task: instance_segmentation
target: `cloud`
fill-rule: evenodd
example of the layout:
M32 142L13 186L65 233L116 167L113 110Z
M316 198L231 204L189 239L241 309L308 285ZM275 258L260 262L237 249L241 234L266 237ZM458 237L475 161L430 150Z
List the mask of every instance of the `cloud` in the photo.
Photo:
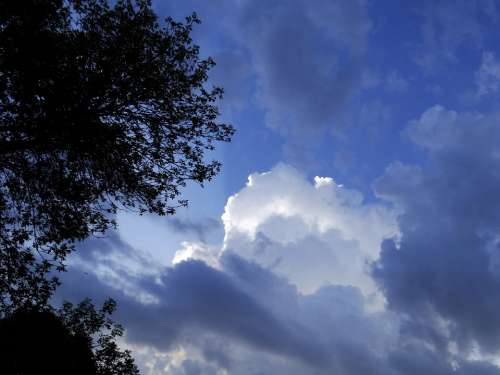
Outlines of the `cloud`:
M409 82L396 71L391 71L387 76L385 80L385 84L388 91L396 93L403 93L407 91L409 86Z
M429 341L400 329L400 318L390 312L367 313L365 306L366 300L356 287L327 285L308 295L299 294L294 286L272 272L229 251L221 256L222 269L215 269L198 260L188 260L163 271L158 280L145 277L137 281L144 290L157 296L158 303L144 304L90 275L82 282L80 274L72 272L67 275L61 294L69 293L74 300L92 294L100 299L110 294L117 298L119 308L116 318L126 326L126 342L133 348L140 348L138 357L143 368L152 375L164 370L169 374L201 373L247 375L258 373L292 374L297 375L307 373L321 375L340 373L349 375L376 374L390 375L427 373L432 374L498 374L497 368L486 362L464 360L457 368L461 371L455 372L448 359L429 346Z
M219 221L212 218L205 218L195 221L191 219L187 218L182 218L179 216L175 217L170 217L165 220L166 223L169 228L170 229L177 233L185 235L193 235L201 242L206 242L207 236L215 231L221 229L221 224Z
M488 95L496 94L500 87L500 62L497 61L494 54L491 52L484 52L482 56L482 60L481 65L479 69L475 74L476 83L477 89L477 95L480 97Z
M379 246L383 238L395 235L397 231L394 215L382 205L365 203L361 194L337 184L332 178L316 177L314 183L310 182L294 168L281 164L269 172L250 176L246 187L229 199L222 217L225 228L224 248L229 249L250 260L255 261L265 267L270 267L278 274L286 277L304 292L311 292L327 283L358 286L368 295L375 292L374 286L366 271L367 263L378 258ZM304 272L305 269L314 269L314 272Z
M376 193L396 206L394 210L381 203L365 201L359 192L345 188L329 177L317 177L311 181L290 166L282 164L268 172L252 174L246 186L228 200L223 217L225 237L220 247L195 242L185 243L172 267L150 270L146 259L141 256L124 263L119 261L133 250L118 237L85 245L90 253L73 262L57 298L77 300L90 295L99 301L108 296L116 297L119 307L115 318L126 327L125 343L139 352L138 358L146 374L221 374L247 375L259 373L328 375L332 373L396 375L420 373L453 375L500 374L491 356L498 346L496 293L499 289L497 271L500 266L495 228L500 217L498 207L485 207L496 193L499 174L487 167L500 159L495 153L497 134L495 117L449 112L442 107L433 107L409 126L409 136L427 150L435 162L428 167L417 167L396 163L375 183ZM384 294L376 291L373 276ZM369 262L375 265L372 276L369 272ZM479 162L491 158L481 170ZM398 211L399 230L394 224ZM477 119L471 125L463 119ZM452 182L458 182L454 189L448 188ZM472 143L464 148L463 139ZM485 206L470 205L471 200ZM483 148L473 147L482 141ZM471 179L462 178L466 171ZM389 309L383 307L386 297Z
M414 143L433 151L441 150L454 147L467 147L467 143L464 137L469 135L462 131L462 129L475 126L475 124L481 123L483 116L478 113L465 113L460 115L455 111L447 110L440 105L435 105L424 112L418 120L410 121L409 125L406 131L409 137ZM480 133L478 137L483 137ZM476 147L476 144L471 147Z
M136 281L146 293L155 294L158 302L145 304L119 291L90 275L82 282L80 273L68 273L59 295L77 300L93 290L94 297L101 300L105 294L112 294L119 302L118 319L126 326L126 340L135 345L148 345L167 353L180 345L199 356L203 367L224 368L234 374L251 374L250 370L259 367L264 372L268 365L284 373L295 368L296 373L329 373L332 369L357 374L380 365L385 352L371 346L376 342L380 343L392 339L386 328L394 323L390 315L365 313L362 294L354 287L333 286L323 287L313 294L306 296L299 294L294 286L271 272L232 253L226 251L221 258L222 270L217 270L198 260L188 260L164 271L158 280L145 277ZM200 367L200 363L183 362L177 371L186 371ZM233 349L216 343L229 341ZM383 373L381 369L373 373ZM267 365L261 367L261 361Z
M240 20L245 37L245 42L250 50L257 76L260 103L267 111L267 124L285 134L300 135L316 133L332 125L335 116L350 97L360 87L366 38L371 26L364 1L324 1L312 3L307 1L294 1L292 6L288 2L278 1L266 2L259 6L252 2L247 4L242 11Z
M163 14L181 18L196 9L203 22L193 33L195 42L201 45L202 56L213 56L217 64L210 73L210 81L225 88L224 100L220 103L222 116L228 122L238 124L239 129L234 140L248 146L249 138L264 140L273 150L274 155L298 167L318 168L325 161L317 157L318 141L335 131L344 131L350 122L345 119L356 105L353 101L376 83L370 78L373 62L368 63L368 41L373 27L369 12L369 1L363 0L295 0L241 1L225 0L207 1L185 0L181 2L155 1L156 9ZM404 86L403 80L389 83L392 89L401 90Z
M130 346L149 350L142 360L143 368L169 368L170 373L214 373L251 374L257 371L296 374L310 373L327 374L336 371L348 374L382 373L387 343L396 340L398 320L392 315L369 309L373 301L358 288L370 284L365 268L367 259L376 259L378 243L387 231L393 230L393 217L383 206L364 204L359 192L345 189L328 177L317 177L311 182L290 166L280 165L267 173L251 175L247 186L229 200L224 216L225 242L219 249L199 242L185 243L178 252L173 267L152 272L141 257L126 265L120 264L120 250L125 257L133 249L116 235L102 243L91 241L85 245L87 256L79 258L76 252L70 271L65 275L59 297L78 300L86 296L94 296L99 302L109 295L119 300L119 309L116 317L126 328L126 341ZM249 256L249 248L257 251L262 256ZM258 196L262 199L249 206Z
M220 253L220 249L218 246L214 246L201 242L193 242L185 241L181 243L181 248L177 250L171 263L175 265L187 260L200 260L211 266L215 268L220 268L219 257Z
M205 53L216 58L217 64L211 76L215 83L223 86L226 90L225 102L237 109L244 109L256 101L265 114L265 123L287 137L298 138L321 133L335 124L336 117L342 110L343 105L363 87L363 75L366 75L365 60L367 39L373 25L368 15L368 5L366 0L323 0L312 2L305 0L272 0L263 2L221 0L214 2L185 1L178 4L155 3L160 12L181 17L196 9L204 23L194 31L195 40L199 41Z
M500 188L500 151L498 140L500 136L499 114L486 115L449 111L440 106L435 106L426 111L419 119L409 125L409 137L428 152L429 161L423 168L396 163L390 166L374 186L378 195L395 203L403 212L398 219L401 234L399 240L385 240L373 273L384 293L391 308L409 315L420 332L433 332L428 337L444 352L457 351L464 359L473 354L481 356L498 352L500 348L499 294L500 288L500 275L498 265L500 210L498 195Z
M496 24L498 20L498 9L494 0L461 0L457 1L439 0L425 2L422 8L419 12L423 18L421 26L421 35L422 41L416 51L416 62L428 72L434 72L447 65L457 63L459 48L465 46L478 46L482 44L486 29L486 23Z
M212 366L207 366L206 364L195 361L187 359L182 362L180 366L171 372L172 375L217 375L218 372L216 368Z

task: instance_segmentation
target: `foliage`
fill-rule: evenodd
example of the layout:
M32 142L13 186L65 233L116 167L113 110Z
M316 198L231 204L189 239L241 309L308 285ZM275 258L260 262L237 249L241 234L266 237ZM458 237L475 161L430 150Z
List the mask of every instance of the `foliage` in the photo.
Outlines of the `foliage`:
M123 329L109 318L115 308L115 303L111 300L106 301L100 310L96 310L91 301L87 299L75 306L70 303L64 303L60 309L47 308L41 309L27 309L19 310L0 320L0 373L7 375L14 374L33 375L37 374L114 375L138 375L139 371L135 365L129 351L121 351L116 344L116 338L123 334Z
M190 36L193 26L199 22L195 14L180 23L169 18L161 25L153 11L149 0L103 0L27 0L0 2L0 374L62 374L137 375L138 371L129 352L120 350L115 342L124 330L109 318L116 306L110 299L97 311L89 299L75 306L66 302L59 310L51 307L49 301L58 284L54 271L63 271L66 257L74 248L75 243L114 226L114 217L119 209L129 209L141 213L171 214L187 202L179 198L181 189L190 180L201 184L216 176L221 163L207 159L207 151L213 150L216 143L229 141L234 131L231 125L218 122L217 102L222 96L222 89L207 85L208 72L214 63L210 58L202 60Z
M116 338L123 336L123 327L111 320L110 316L116 308L116 304L111 298L104 302L103 306L100 310L96 310L90 299L86 299L76 306L66 301L57 312L64 324L74 336L81 336L86 337L91 341L91 345L94 355L94 359L98 375L138 375L139 371L135 365L129 350L121 351L116 342Z
M190 32L198 20L194 13L183 23L168 19L161 25L147 0L119 0L110 5L107 0L27 0L0 2L0 307L5 312L19 306L44 305L58 282L46 276L55 265L62 271L65 257L73 249L74 243L96 233L102 233L115 224L113 218L118 209L131 209L141 213L171 214L186 201L179 199L180 190L189 180L201 183L210 179L219 171L220 162L207 160L206 152L213 149L216 142L229 141L233 133L232 126L217 122L218 112L216 104L223 94L221 88L207 86L208 71L215 63L210 59L199 59L199 48L191 42Z

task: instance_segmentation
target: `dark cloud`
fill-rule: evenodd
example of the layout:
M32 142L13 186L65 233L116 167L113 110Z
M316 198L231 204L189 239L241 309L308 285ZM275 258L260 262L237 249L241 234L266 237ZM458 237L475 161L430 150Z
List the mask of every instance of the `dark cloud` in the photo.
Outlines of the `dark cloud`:
M166 310L179 316L179 319L192 324L200 324L211 330L244 340L262 350L268 350L278 353L298 357L312 364L317 364L325 361L321 348L308 346L304 340L307 335L299 335L301 329L297 327L289 327L278 320L275 316L248 294L233 285L232 281L226 274L209 267L205 263L198 261L187 261L180 264L166 273L161 280L165 286L161 291Z
M284 322L277 319L273 312L261 305L255 298L235 285L232 279L225 273L210 267L200 261L185 261L172 268L168 268L161 276L161 280L143 276L138 278L128 275L128 281L140 286L141 290L159 298L159 303L144 304L134 298L125 291L106 286L105 279L100 279L93 274L82 274L74 269L64 275L62 288L58 294L58 298L76 301L90 295L99 302L111 295L119 301L119 309L117 316L127 328L127 338L134 342L145 343L163 349L169 348L185 332L195 328L217 333L246 343L258 349L298 359L315 366L324 364L327 360L326 351L314 341L309 341L308 330L291 321ZM250 278L247 282L258 280L254 275L248 274L249 269L242 266L245 261L233 258L228 264L246 269L247 274L241 277ZM211 360L215 360L216 353L205 348L205 353ZM252 266L253 272L260 272L258 266ZM230 362L219 355L218 361Z
M93 296L98 302L111 295L119 301L116 318L125 325L128 342L152 346L160 350L169 350L180 344L197 346L203 355L205 366L230 369L231 373L250 374L249 369L259 364L253 362L242 365L238 352L234 353L223 345L217 345L207 337L215 335L234 345L252 348L252 353L261 353L262 359L270 361L269 366L284 366L279 374L294 366L301 372L328 374L333 368L348 374L364 374L368 371L375 374L384 374L381 357L370 348L369 337L370 330L376 330L376 321L367 322L363 310L363 299L357 288L331 287L322 289L315 295L305 298L301 297L292 285L268 271L231 253L227 253L222 258L223 270L216 270L199 261L186 261L166 270L161 276L161 280L144 276L135 280L134 284L151 294L159 297L158 303L144 304L124 290L117 290L92 273L84 276L72 269L66 276L58 297L77 301L86 296ZM201 364L189 362L178 369L179 373L193 373ZM274 358L286 358L286 363ZM345 323L354 321L353 326Z
M323 1L311 3L307 1L296 0L292 2L272 1L263 3L246 2L240 14L238 28L243 38L242 42L250 49L258 81L260 101L267 111L267 121L269 125L287 134L302 136L315 133L331 125L335 115L360 85L363 68L363 58L366 38L371 25L367 15L364 1Z
M379 195L396 203L404 211L399 218L401 238L397 240L388 240L383 243L380 260L376 263L373 274L384 292L391 308L409 314L420 329L419 335L428 334L427 341L432 341L443 353L450 349L450 343L455 343L458 351L464 355L470 354L476 344L483 353L497 352L500 348L500 275L498 267L500 212L500 201L498 197L500 189L500 148L498 142L500 138L499 116L461 115L435 106L410 126L410 137L429 151L429 162L423 170L394 163L378 181L375 187ZM439 339L446 341L438 346Z
M101 236L92 236L77 244L76 249L75 257L86 262L97 263L106 259L109 259L110 256L119 254L119 256L128 258L134 261L141 263L150 261L144 253L125 242L120 236L117 231L112 230Z
M206 364L198 362L193 360L187 359L182 362L180 366L172 371L172 375L217 375L217 369L213 367L207 366Z
M400 237L383 242L380 258L374 265L373 275L385 295L390 310L376 313L366 312L365 298L356 287L326 285L307 295L300 294L294 285L272 271L227 251L217 259L217 269L197 260L184 261L172 267L151 272L147 257L132 255L137 252L115 236L89 241L82 256L65 277L58 297L76 300L92 295L99 300L111 295L120 302L117 317L127 329L127 341L169 352L179 347L196 349L197 357L177 366L179 373L210 373L211 369L225 369L233 374L275 373L288 375L341 373L346 375L371 374L456 374L461 375L500 374L500 370L480 355L497 354L500 349L500 234L500 202L497 198L500 190L500 138L499 115L461 114L436 106L427 111L409 126L408 137L427 151L430 160L422 168L393 163L375 185L376 194L394 203L401 212L399 217ZM267 251L272 241L257 235L255 250ZM271 222L278 227L300 228L301 222L296 220ZM128 268L116 260L119 256L132 259L135 266ZM197 231L187 222L177 222L180 231ZM314 238L299 243L307 251L314 243ZM72 271L85 268L87 274ZM283 245L280 251L286 253L288 245Z
M195 235L198 240L204 242L206 241L208 235L217 230L222 230L222 223L218 220L211 218L206 218L198 220L192 220L188 218L172 217L168 217L165 221L168 227L178 233L188 235Z
M458 375L472 374L483 375L499 375L500 371L498 367L490 363L483 361L475 360L477 361L472 361L459 363L459 368L454 372Z
M247 106L257 98L260 107L266 111L266 123L286 136L301 137L317 134L334 125L336 118L345 103L361 88L367 38L371 27L365 0L323 0L312 2L305 0L274 0L262 2L221 0L216 2L188 1L169 6L159 2L155 2L160 12L173 14L179 17L195 9L206 22L195 33L196 39L201 41L205 52L217 58L218 65L214 70L213 81L227 89L226 100L240 109ZM210 20L218 20L210 25Z
M57 298L77 301L89 295L99 302L111 295L119 301L116 319L126 326L126 339L130 343L152 347L165 352L180 346L197 348L200 360L188 359L172 370L174 374L216 374L218 369L224 369L233 374L273 373L298 375L306 373L324 375L334 372L348 375L377 374L392 375L420 373L439 374L454 374L449 355L439 349L439 336L433 338L432 325L426 330L410 319L405 328L398 331L398 317L383 312L370 314L365 311L363 296L357 288L341 286L326 286L309 295L302 295L286 280L261 267L227 251L221 258L221 269L215 269L200 261L190 260L166 269L159 275L121 275L137 288L130 290L118 284L112 285L103 272L83 274L72 268L65 276ZM496 368L486 363L462 361L460 374L495 374ZM140 299L141 292L155 297L156 301L148 302ZM90 262L100 260L89 258Z

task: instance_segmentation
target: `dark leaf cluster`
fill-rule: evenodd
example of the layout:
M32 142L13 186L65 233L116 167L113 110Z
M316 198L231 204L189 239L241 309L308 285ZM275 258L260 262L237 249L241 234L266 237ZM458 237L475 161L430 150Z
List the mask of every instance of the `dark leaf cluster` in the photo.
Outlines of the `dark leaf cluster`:
M138 370L129 351L119 349L115 339L123 335L123 329L109 318L115 309L115 304L113 300L107 300L101 309L96 309L90 300L87 299L75 306L66 302L59 310L48 307L42 308L21 309L0 319L0 373L7 375L14 374L30 375L41 374L64 375L70 374L77 375L139 375Z
M173 214L176 208L187 203L179 198L180 190L189 181L200 183L210 180L219 170L221 163L207 159L207 153L219 142L229 141L234 131L232 126L218 122L217 101L222 97L222 90L207 83L209 70L215 64L210 58L202 59L190 36L192 28L199 21L195 14L180 22L169 19L159 22L148 0L118 0L110 5L107 0L25 0L23 1L0 1L0 308L22 304L41 304L58 283L45 277L53 265L64 269L64 260L75 242L114 226L113 215L120 209L130 209L140 213ZM30 297L34 284L41 287Z

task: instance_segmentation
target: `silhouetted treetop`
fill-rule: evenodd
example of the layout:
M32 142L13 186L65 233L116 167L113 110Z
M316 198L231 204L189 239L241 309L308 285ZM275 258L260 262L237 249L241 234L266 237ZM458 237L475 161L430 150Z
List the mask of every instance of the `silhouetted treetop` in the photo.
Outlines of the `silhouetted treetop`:
M47 306L40 309L25 309L16 311L0 320L0 373L4 375L40 375L44 374L63 375L139 375L138 369L129 351L119 349L115 340L123 334L122 327L109 318L117 306L113 300L106 300L101 309L96 309L91 300L87 299L76 305L66 302L58 310Z
M66 374L89 375L95 375L97 371L91 348L91 343L86 336L78 335L72 335L55 314L49 311L25 310L27 311L19 311L8 317L0 320L0 373L7 375L23 374L22 375L48 374L61 375Z
M61 262L75 241L105 230L113 224L112 216L121 207L163 215L173 213L178 206L187 204L179 198L180 188L190 181L201 183L210 179L219 171L220 162L207 160L206 152L213 149L216 142L229 141L234 131L233 126L218 122L217 100L222 97L222 90L207 83L209 69L215 64L210 58L200 60L198 47L193 44L190 35L193 25L199 22L195 13L182 23L169 18L161 25L147 0L118 0L111 5L105 0L27 0L0 2L0 248L2 252L0 262L1 290L24 291L31 281L17 278L15 274L38 268L33 277L44 274L52 261ZM12 268L15 263L26 265L26 269Z

